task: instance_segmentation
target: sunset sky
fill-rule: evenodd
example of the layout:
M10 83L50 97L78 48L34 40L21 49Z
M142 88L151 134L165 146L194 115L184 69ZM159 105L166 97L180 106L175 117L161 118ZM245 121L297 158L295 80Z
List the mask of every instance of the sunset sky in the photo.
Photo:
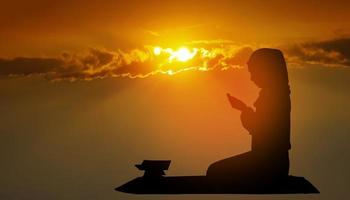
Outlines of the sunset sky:
M266 47L282 49L287 60L292 94L292 125L291 174L306 177L321 191L320 195L297 196L301 199L347 199L350 186L349 135L350 102L350 0L288 1L231 0L171 1L66 0L58 1L34 0L30 1L6 0L0 3L0 146L1 151L0 182L0 199L133 199L137 197L113 191L114 188L140 175L134 165L145 159L172 159L169 175L204 175L209 164L217 160L247 151L250 147L250 137L241 125L238 112L230 108L225 95L227 91L252 105L258 94L258 88L251 82L245 63L255 49ZM253 196L245 197L241 195L191 196L136 196L140 199L274 199L282 196Z

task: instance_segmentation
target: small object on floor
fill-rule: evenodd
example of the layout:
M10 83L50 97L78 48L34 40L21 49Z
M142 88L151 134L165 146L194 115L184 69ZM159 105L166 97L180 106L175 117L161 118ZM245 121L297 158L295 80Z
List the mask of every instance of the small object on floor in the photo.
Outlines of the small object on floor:
M168 170L169 166L170 166L171 160L145 160L141 163L143 164L136 164L135 167L136 167L140 170L145 172L143 177L146 178L157 178L161 177L165 174L163 170Z

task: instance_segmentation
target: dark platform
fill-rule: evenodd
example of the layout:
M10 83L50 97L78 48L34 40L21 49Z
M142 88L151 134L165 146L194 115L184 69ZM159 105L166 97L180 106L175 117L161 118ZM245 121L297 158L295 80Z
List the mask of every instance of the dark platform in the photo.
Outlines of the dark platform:
M229 188L226 184L214 183L205 176L174 176L172 177L165 177L151 178L139 177L115 189L116 190L122 192L136 194L303 194L320 193L309 181L302 177L290 176L285 180L267 184L248 185L236 184L235 185L229 184Z

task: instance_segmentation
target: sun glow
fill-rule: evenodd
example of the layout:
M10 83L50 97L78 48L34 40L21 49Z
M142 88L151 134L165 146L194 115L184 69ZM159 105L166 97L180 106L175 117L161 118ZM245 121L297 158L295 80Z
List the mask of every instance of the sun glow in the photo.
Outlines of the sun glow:
M184 47L181 48L176 51L172 53L174 54L170 57L170 59L172 58L182 62L185 62L191 59L195 56L196 52L191 52L188 48Z
M150 73L151 74L162 73L160 74L173 75L187 71L201 71L203 72L218 69L222 70L226 70L240 66L240 58L234 56L242 49L234 46L210 48L181 46L177 48L173 48L157 46L149 46L148 51L151 55L152 62L156 65L156 70ZM237 62L237 65L232 63ZM145 75L146 78L149 74Z
M154 47L153 51L155 55L160 55L162 51L162 48L160 47Z
M191 50L186 47L182 47L176 50L174 50L170 48L166 48L164 49L160 47L154 47L153 50L154 55L159 56L162 54L166 54L168 56L168 60L170 63L174 61L185 62L186 62L192 59L197 53L197 49L193 49Z

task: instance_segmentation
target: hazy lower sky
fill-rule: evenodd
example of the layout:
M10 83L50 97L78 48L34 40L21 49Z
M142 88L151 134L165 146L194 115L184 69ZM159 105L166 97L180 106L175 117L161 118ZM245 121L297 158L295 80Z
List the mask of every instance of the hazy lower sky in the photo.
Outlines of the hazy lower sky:
M4 0L0 8L0 170L0 199L8 200L27 199L153 199L274 199L287 198L312 199L347 199L350 185L349 139L350 97L350 2L345 0L321 1L191 1L39 1ZM252 105L258 94L258 89L251 81L245 66L246 61L254 50L261 47L279 48L283 51L288 63L292 98L291 174L305 177L322 192L318 195L289 195L263 196L225 195L133 196L114 191L116 187L142 174L133 166L145 159L172 159L168 175L204 175L209 164L217 160L250 150L250 137L241 125L238 112L230 108L225 95L227 91Z

